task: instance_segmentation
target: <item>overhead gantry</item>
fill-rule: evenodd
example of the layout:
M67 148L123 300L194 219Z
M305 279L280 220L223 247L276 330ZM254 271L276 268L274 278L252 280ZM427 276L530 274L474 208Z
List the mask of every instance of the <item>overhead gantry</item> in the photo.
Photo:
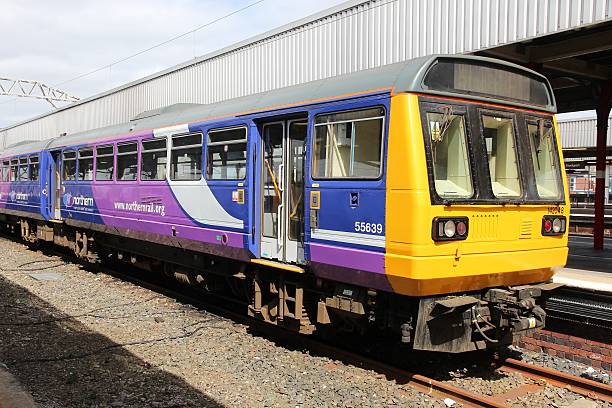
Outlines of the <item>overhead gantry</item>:
M45 100L55 108L58 106L53 102L74 102L79 100L79 98L59 89L46 85L39 81L16 79L0 77L0 96L10 96L30 98Z

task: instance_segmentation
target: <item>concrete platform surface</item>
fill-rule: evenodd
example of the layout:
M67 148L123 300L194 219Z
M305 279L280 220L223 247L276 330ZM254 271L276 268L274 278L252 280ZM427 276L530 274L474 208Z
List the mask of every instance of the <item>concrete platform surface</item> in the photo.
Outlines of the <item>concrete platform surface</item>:
M553 277L553 282L557 283L561 283L571 287L592 290L596 291L612 293L612 273L584 270L569 268L563 268L558 270Z
M593 238L588 236L569 236L569 254L566 267L579 270L603 272L608 272L612 279L612 239L605 239L604 244L604 250L593 250Z
M35 408L37 406L30 394L23 390L21 386L14 376L7 371L4 365L0 363L0 408Z

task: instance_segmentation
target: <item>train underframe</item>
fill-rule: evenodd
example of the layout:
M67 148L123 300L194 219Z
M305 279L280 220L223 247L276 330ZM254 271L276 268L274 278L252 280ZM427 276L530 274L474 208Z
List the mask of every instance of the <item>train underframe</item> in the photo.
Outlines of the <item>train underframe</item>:
M51 223L0 213L0 222L6 231L31 244L52 243L69 249L81 260L94 264L112 261L120 262L153 272L160 272L183 283L197 287L210 294L232 299L245 305L247 313L254 318L304 334L320 333L357 335L389 340L409 349L457 353L478 350L493 349L513 343L514 337L545 326L546 315L543 306L547 293L560 285L545 282L513 287L490 288L472 292L426 297L410 297L320 278L308 273L298 273L177 248L69 226L63 223Z

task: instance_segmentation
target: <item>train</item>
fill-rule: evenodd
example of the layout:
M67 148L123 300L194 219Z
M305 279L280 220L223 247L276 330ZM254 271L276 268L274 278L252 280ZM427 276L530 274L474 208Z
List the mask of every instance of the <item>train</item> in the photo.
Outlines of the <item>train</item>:
M210 104L177 104L139 114L127 123L71 134L51 135L48 140L17 143L0 151L0 224L30 244L47 243L66 247L86 263L122 262L202 288L202 293L243 302L245 315L298 332L364 336L373 333L406 349L455 353L495 349L532 330L545 326L545 299L558 286L551 281L555 268L565 264L568 252L569 195L555 116L556 106L552 88L545 77L524 67L496 59L461 55L435 55Z

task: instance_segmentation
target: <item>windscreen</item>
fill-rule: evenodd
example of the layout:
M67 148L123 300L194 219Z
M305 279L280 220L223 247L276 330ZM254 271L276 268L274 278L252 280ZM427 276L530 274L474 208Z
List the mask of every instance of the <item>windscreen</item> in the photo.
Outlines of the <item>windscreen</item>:
M552 124L540 120L527 124L530 147L534 169L538 194L541 198L556 199L560 199L562 192L558 181L562 177L558 163L558 155L555 144Z
M435 188L438 195L443 198L467 198L472 196L473 190L468 153L467 139L464 116L445 112L427 112L427 122L431 139L431 150L433 158L433 168Z
M481 63L450 61L439 61L427 73L424 80L424 85L431 90L460 94L480 96L525 103L532 105L547 106L551 104L546 83L541 79L535 76L531 76L527 73L513 70L509 68Z
M432 202L439 203L464 202L511 203L546 203L563 201L564 196L559 148L550 116L539 117L514 109L506 109L480 104L454 102L450 105L430 99L421 104L423 129L425 140Z

